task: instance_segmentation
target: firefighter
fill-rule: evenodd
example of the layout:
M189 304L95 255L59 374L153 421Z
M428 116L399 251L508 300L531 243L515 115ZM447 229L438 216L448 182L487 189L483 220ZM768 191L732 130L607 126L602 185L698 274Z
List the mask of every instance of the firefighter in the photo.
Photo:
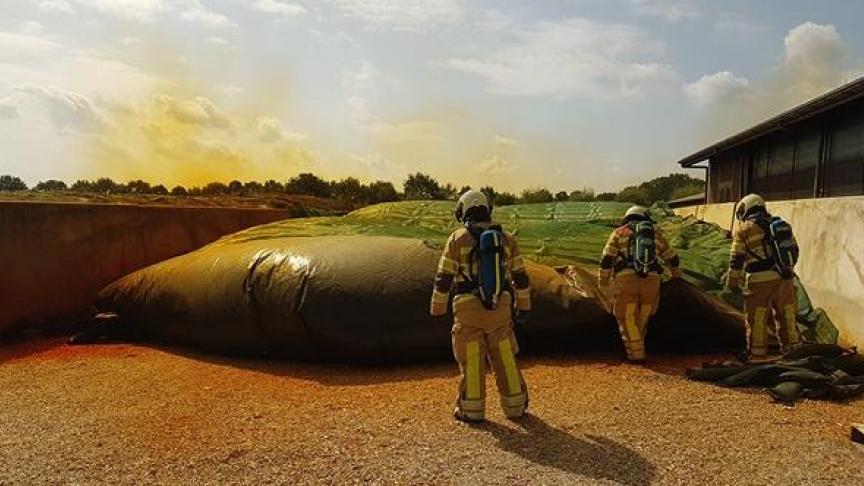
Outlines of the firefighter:
M529 280L515 237L491 222L492 208L485 194L479 191L470 190L461 196L455 210L456 219L464 225L452 233L448 239L440 259L431 299L430 312L434 317L446 315L451 290L455 289L453 300L454 324L452 328L452 342L454 355L460 369L461 377L454 416L458 420L469 422L482 422L485 417L485 367L488 360L494 371L501 405L506 416L511 419L521 417L528 405L527 389L516 361L518 346L513 330L513 323L524 324L531 307ZM493 243L491 249L477 247L480 241ZM489 272L498 277L488 278Z
M790 226L780 218L773 217L768 213L764 199L755 193L744 197L736 206L735 215L740 224L734 233L731 247L729 269L726 275L724 291L731 292L743 288L747 352L747 359L763 359L768 355L767 336L768 320L772 318L784 353L801 345L801 337L796 325L797 303L794 281L794 266L797 261L799 249Z
M648 321L657 311L659 304L661 275L664 271L657 258L662 259L669 266L672 278L680 278L679 258L659 229L655 228L646 207L633 206L626 212L623 223L612 232L603 251L599 274L599 287L606 296L612 284L612 311L617 321L628 360L632 362L643 362L646 356L644 343Z

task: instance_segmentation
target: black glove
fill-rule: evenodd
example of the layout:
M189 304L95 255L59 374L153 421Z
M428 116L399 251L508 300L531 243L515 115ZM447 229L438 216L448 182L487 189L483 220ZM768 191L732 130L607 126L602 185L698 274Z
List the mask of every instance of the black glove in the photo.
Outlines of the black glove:
M518 310L515 314L513 319L515 327L522 327L528 324L529 316L529 312L522 310Z

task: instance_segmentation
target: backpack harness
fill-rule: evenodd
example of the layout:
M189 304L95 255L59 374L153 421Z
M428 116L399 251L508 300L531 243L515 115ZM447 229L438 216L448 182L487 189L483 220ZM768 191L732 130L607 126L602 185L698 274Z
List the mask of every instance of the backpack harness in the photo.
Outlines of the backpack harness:
M644 278L651 272L662 273L662 268L657 261L655 239L655 231L652 223L648 221L639 221L626 224L633 232L629 243L628 254L623 254L619 253L619 259L615 269L615 274L627 268L631 268L635 271L637 275Z
M794 277L794 267L797 263L799 250L794 241L791 225L780 217L772 217L767 215L758 217L752 221L762 230L764 235L762 241L763 249L767 258L762 258L745 246L745 251L757 261L747 265L745 270L749 273L776 270L785 280Z
M474 238L475 243L469 255L468 271L470 275L466 275L464 270L460 270L465 281L458 284L456 290L457 294L471 294L476 295L487 310L495 310L502 294L510 291L510 284L506 277L506 265L504 235L500 225L495 225L483 228L468 224L467 228ZM475 276L473 261L477 261L477 272Z

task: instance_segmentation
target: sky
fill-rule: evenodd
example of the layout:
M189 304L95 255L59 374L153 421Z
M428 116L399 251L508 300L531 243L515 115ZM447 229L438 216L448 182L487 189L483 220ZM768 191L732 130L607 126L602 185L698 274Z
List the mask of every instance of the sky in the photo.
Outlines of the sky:
M307 170L328 178L356 177L364 181L389 180L399 184L410 173L421 171L458 186L491 184L501 191L543 186L556 191L586 188L604 192L679 170L674 161L702 147L864 74L864 1L539 0L0 0L0 172L18 175L30 184L50 178L68 181L106 176L122 181L141 178L155 183L193 185L215 180L285 180Z

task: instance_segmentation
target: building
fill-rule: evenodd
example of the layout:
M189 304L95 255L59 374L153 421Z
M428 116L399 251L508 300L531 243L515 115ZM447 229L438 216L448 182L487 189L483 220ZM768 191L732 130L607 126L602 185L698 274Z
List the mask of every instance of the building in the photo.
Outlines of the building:
M769 200L783 200L860 195L864 195L864 77L852 82L701 150L678 161L683 168L707 168L706 203L718 203L735 201L749 193L759 193ZM696 165L707 161L707 165Z

